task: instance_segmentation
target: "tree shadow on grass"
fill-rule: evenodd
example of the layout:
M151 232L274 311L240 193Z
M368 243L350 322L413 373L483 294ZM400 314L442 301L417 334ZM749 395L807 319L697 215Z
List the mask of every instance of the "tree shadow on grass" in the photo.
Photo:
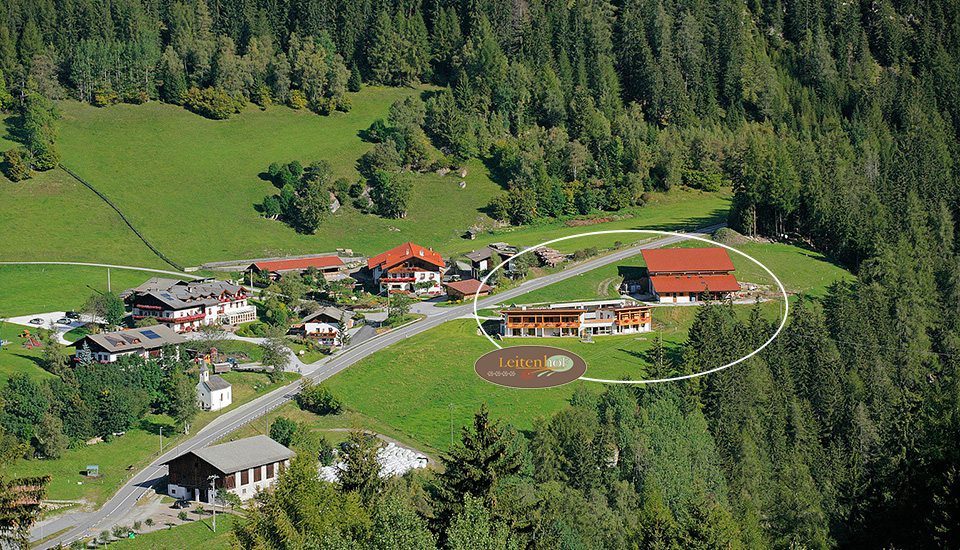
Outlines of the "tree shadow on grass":
M166 431L167 431L168 435L173 435L176 431L176 426L171 423L150 418L145 418L139 423L138 428L152 434L157 435L161 435L161 428Z

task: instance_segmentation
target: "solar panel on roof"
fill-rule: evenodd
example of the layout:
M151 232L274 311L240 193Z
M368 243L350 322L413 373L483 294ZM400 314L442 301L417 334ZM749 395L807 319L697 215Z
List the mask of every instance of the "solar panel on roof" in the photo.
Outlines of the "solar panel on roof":
M174 299L167 293L162 293L161 296L166 299L170 300Z
M141 334L149 339L158 339L162 337L151 330L146 330L141 332Z

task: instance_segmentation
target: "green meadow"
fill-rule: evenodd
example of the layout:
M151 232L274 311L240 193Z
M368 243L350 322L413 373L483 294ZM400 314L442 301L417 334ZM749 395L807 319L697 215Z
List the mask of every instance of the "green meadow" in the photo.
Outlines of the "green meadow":
M325 382L344 400L349 410L357 416L346 416L338 423L335 417L326 417L327 427L363 423L365 419L375 419L365 425L430 452L444 451L449 447L451 423L456 434L460 426L467 425L482 403L486 403L494 416L502 418L521 430L531 430L537 418L547 417L564 406L578 386L597 393L604 389L601 383L580 381L549 389L527 390L499 387L481 379L474 373L474 363L479 357L495 348L486 338L476 335L476 322L467 318L449 322L414 336L374 354ZM574 338L503 339L502 346L547 345L569 350L583 357L588 365L587 377L616 380L624 379L643 380L652 361L657 333L595 337L593 343L584 343ZM662 329L667 364L679 364L683 344L697 307L663 307L654 312L655 328ZM778 303L763 304L764 315L774 319L781 309ZM736 306L738 315L746 316L752 306Z
M109 548L116 550L228 550L233 547L232 528L236 515L217 512L217 532L213 532L213 521L209 511L200 518L192 509L188 513L188 520L181 523L179 519L174 520L172 527L160 529L139 535L134 539L120 539L109 543Z

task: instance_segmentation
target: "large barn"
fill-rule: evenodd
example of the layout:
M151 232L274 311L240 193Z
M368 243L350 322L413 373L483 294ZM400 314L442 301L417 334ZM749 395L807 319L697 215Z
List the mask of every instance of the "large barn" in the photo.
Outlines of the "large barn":
M741 287L732 273L735 269L726 249L718 247L708 248L688 248L643 250L642 255L647 265L648 285L648 293L653 295L655 300L664 303L694 302L707 295L712 299L723 299L731 293L739 291Z
M221 488L244 499L251 498L259 490L270 486L296 453L265 435L251 437L186 452L164 464L168 466L168 495L174 498L213 503L212 487Z

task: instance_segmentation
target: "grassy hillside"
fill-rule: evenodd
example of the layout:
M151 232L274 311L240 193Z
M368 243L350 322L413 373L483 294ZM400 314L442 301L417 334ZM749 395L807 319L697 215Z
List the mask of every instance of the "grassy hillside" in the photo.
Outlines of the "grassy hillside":
M156 246L181 264L194 265L206 261L332 250L337 247L365 245L364 249L373 252L408 238L431 242L476 222L478 207L486 204L499 189L487 176L480 162L472 163L467 178L429 174L412 176L416 190L406 220L388 220L362 215L349 209L331 217L315 235L299 235L282 223L261 219L253 207L267 195L278 191L259 176L271 162L330 160L338 177L358 178L354 162L372 146L357 135L376 118L385 117L392 101L418 92L407 88L367 88L354 96L354 110L324 117L279 106L262 111L252 106L228 120L216 121L205 119L175 106L155 102L139 106L122 105L101 109L73 102L65 103L60 144L66 164L111 197ZM465 190L458 187L462 178L467 184Z
M475 334L476 321L464 319L449 322L380 351L330 379L327 384L343 398L347 406L361 416L375 418L378 424L384 425L404 439L429 450L446 450L449 444L452 405L452 422L455 428L467 424L481 403L486 403L494 415L505 419L521 430L530 430L539 416L548 416L566 404L575 389L580 386L595 392L603 390L600 383L578 381L561 387L533 390L514 389L496 386L479 378L474 371L474 363L482 355L495 349L488 340ZM540 344L570 350L584 358L588 365L587 377L606 379L643 379L652 358L651 351L655 342L653 334L598 337L592 345L571 338L504 339L503 346ZM696 312L696 307L674 307L659 309L655 315L658 329L662 326L667 357L677 360L690 323ZM764 304L766 316L773 318L779 310L779 304ZM738 313L746 315L751 306L738 306Z
M186 548L193 550L229 550L233 545L232 528L235 518L233 514L221 514L218 510L217 519L217 532L213 533L212 518L209 513L205 514L202 519L191 509L188 514L188 521L170 528L165 528L140 535L135 539L121 539L110 543L109 548L116 550L180 550ZM180 523L178 518L174 523Z

